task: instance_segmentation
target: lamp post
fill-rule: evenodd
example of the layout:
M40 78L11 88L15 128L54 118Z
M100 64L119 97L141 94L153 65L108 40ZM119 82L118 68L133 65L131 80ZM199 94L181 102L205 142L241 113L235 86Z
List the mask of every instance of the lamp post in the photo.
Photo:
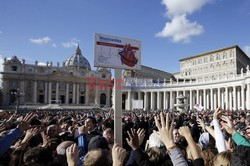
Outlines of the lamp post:
M16 97L16 112L18 112L19 111L20 99L21 96L25 95L25 93L19 91L21 90L18 88L17 87L16 91L13 91L10 93Z

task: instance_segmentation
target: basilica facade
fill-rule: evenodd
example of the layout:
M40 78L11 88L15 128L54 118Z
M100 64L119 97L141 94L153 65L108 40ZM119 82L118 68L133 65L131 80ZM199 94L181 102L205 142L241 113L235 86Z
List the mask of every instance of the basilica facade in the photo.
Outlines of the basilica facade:
M179 104L175 97L182 95L186 96L185 102L190 106L186 109L194 110L193 105L198 104L207 109L213 110L219 106L223 109L238 110L250 110L250 72L249 68L250 64L250 59L237 45L228 47L207 52L181 59L180 60L180 72L175 74L163 76L163 81L157 81L153 76L150 82L148 77L143 77L140 74L137 78L135 73L142 73L142 71L132 71L126 73L133 73L133 75L128 75L127 79L130 84L127 84L123 91L123 108L129 110L133 109L133 100L138 100L143 101L143 107L145 110L152 109L168 109L175 110L174 104ZM149 75L157 75L157 72L161 74L164 72L153 69L147 68ZM131 81L132 77L136 78Z
M15 55L11 58L4 58L2 77L3 97L2 106L16 105L17 99L20 105L33 105L57 103L61 105L84 106L92 106L95 104L105 106L110 106L111 98L111 89L105 88L87 88L87 82L88 78L93 78L102 79L105 84L106 80L111 79L111 70L104 68L97 68L97 70L91 70L91 67L88 61L82 54L81 50L78 45L75 51L75 53L66 59L60 67L59 63L53 66L52 62L44 64L35 61L35 64L26 64L24 59L20 61Z

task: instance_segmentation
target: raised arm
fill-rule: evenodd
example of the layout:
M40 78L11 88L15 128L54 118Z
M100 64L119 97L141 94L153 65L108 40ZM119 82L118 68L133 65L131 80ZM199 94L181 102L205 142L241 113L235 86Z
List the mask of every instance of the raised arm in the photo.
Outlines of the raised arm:
M161 124L158 120L156 116L155 117L155 122L159 132L158 133L156 132L157 135L159 139L163 142L167 149L167 152L170 156L172 162L174 166L188 166L188 165L181 152L174 142L173 136L174 122L174 117L172 117L171 125L170 122L170 115L168 112L166 116L166 121L165 121L163 113L161 112L160 116Z
M221 114L221 109L219 108L217 108L214 113L213 116L213 120L214 130L215 136L216 146L218 150L219 153L225 151L226 151L226 144L224 138L224 136L221 130L218 119L220 112Z

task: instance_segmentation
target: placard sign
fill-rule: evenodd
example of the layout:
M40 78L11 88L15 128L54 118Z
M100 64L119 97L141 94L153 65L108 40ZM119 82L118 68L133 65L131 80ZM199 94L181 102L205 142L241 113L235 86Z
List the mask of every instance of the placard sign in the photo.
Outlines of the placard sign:
M95 33L94 55L94 66L97 67L103 67L114 68L125 69L140 70L141 68L141 41L137 40L130 39L103 34L97 33Z

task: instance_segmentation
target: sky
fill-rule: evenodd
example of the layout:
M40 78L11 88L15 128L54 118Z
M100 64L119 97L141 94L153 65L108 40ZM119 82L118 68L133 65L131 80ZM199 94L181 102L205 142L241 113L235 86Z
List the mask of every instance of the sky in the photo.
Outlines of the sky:
M0 0L0 66L3 61L3 57L10 57L15 55L20 59L25 59L26 63L33 64L37 60L44 63L52 61L54 66L58 61L60 64L75 52L75 48L79 44L83 54L87 58L94 70L94 32L135 39L141 41L141 52L142 64L151 67L173 73L179 71L179 59L205 52L234 45L238 45L246 53L250 56L250 0Z

